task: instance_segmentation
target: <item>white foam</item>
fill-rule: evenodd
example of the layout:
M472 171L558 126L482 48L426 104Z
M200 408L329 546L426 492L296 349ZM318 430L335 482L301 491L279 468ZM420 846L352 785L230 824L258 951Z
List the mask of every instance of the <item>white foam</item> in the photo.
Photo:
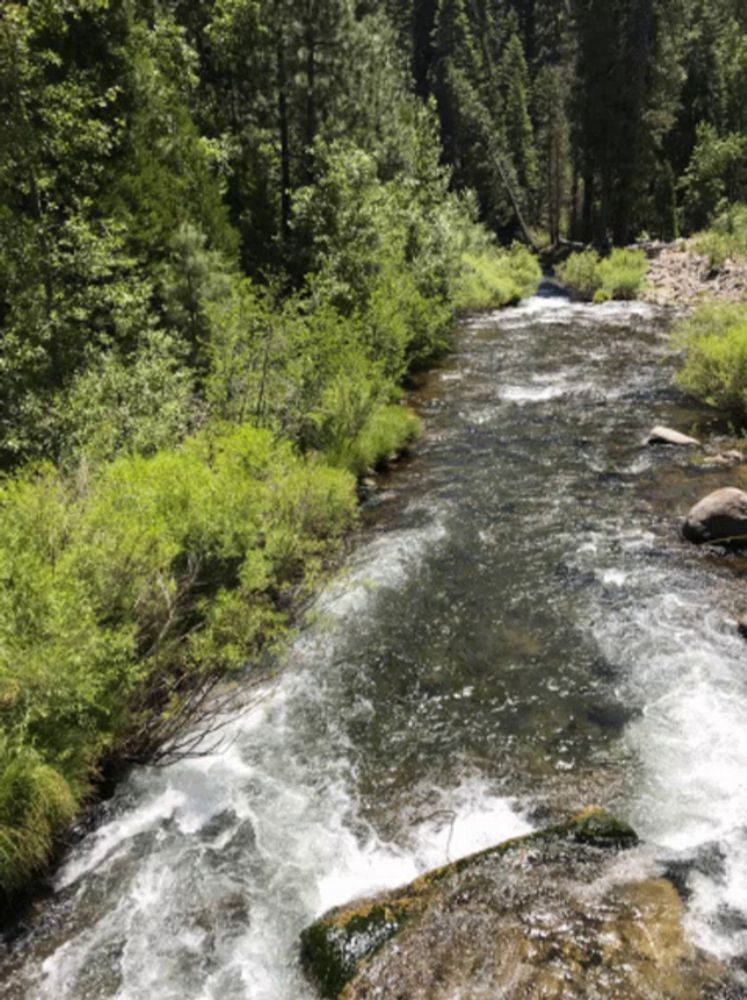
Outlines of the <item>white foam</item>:
M598 576L607 582L624 579L636 593L635 602L613 614L601 614L595 628L601 648L613 662L627 666L627 682L618 694L621 700L639 703L642 712L627 726L624 741L641 767L637 789L628 806L629 817L643 837L677 856L692 857L716 844L723 858L724 872L691 875L692 898L687 929L698 943L726 959L747 948L747 938L719 920L725 907L747 919L747 678L744 667L744 646L722 610L728 601L727 582L708 574L678 574L628 561L654 540L645 533L621 537L622 563L598 569Z
M53 948L37 968L23 970L24 982L38 1000L78 1000L82 996L136 1000L157 995L160 1000L228 1000L250 996L255 1000L299 1000L309 995L296 963L298 932L315 916L334 905L408 882L426 870L530 830L511 802L476 779L443 791L430 789L428 812L387 843L358 814L348 747L326 703L325 677L343 658L352 620L358 622L383 592L402 585L446 534L444 510L423 511L423 527L389 532L361 549L347 571L316 601L314 625L300 635L287 656L294 666L262 690L258 707L235 720L226 732L228 746L221 752L159 770L139 770L121 792L111 818L78 845L58 876L58 888L73 894L75 907L86 912L85 927ZM316 711L323 723L310 753L303 720ZM372 712L363 698L354 711Z
M500 395L503 400L516 403L526 403L547 401L553 399L560 398L568 392L568 386L560 385L509 385L501 388Z

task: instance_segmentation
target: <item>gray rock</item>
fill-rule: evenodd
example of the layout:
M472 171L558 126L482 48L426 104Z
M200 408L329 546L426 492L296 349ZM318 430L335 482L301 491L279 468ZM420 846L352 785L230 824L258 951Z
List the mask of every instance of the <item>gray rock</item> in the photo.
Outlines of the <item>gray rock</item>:
M657 445L662 444L667 445L693 447L701 445L698 440L673 429L659 425L652 429L647 439L647 445Z
M717 543L738 547L747 546L747 493L739 489L730 487L717 490L703 498L689 511L682 528L683 537L694 544Z

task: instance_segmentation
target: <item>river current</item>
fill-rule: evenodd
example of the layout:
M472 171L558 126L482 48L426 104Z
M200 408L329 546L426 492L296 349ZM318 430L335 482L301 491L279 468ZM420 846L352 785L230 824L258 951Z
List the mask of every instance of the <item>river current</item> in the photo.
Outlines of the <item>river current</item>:
M747 654L732 619L747 603L744 560L689 548L678 536L678 523L692 502L716 486L738 485L737 472L700 465L687 450L646 448L645 434L657 422L706 435L711 418L675 390L667 315L643 303L579 305L549 294L463 323L447 363L427 377L413 398L426 422L426 436L412 457L384 480L366 508L359 541L252 708L232 721L219 752L161 769L138 768L101 809L95 828L70 851L29 931L9 944L0 963L1 993L8 1000L303 1000L312 996L297 965L297 933L330 905L408 881L425 870L598 802L631 822L648 844L639 864L668 871L687 898L689 937L739 968L747 961Z

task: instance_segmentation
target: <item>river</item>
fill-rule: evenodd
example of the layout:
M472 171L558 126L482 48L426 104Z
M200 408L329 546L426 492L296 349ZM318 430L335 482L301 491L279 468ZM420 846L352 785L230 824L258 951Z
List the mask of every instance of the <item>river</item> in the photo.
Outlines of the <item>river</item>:
M675 390L666 315L643 303L579 305L549 294L462 324L449 360L426 378L414 397L428 429L414 456L382 481L347 564L324 592L255 708L232 721L219 752L161 769L138 768L101 809L95 828L70 851L28 932L6 947L0 970L6 1000L300 1000L312 996L297 967L297 934L324 909L371 890L395 886L436 865L599 802L631 822L687 896L689 936L738 967L747 955L747 678L745 648L732 622L744 599L745 561L692 549L678 539L678 521L691 503L715 486L737 484L736 472L699 466L686 450L645 448L645 434L656 422L706 433L712 419Z

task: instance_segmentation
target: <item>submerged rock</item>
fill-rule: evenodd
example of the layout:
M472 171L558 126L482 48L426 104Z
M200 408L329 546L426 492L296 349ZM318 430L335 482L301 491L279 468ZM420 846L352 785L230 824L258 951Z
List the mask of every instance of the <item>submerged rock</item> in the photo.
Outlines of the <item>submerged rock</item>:
M683 537L694 544L715 543L727 544L738 547L747 545L747 493L737 488L728 487L714 491L701 500L689 511L682 528Z
M648 436L646 443L650 445L698 446L701 445L699 441L676 430L663 426L655 426Z
M662 878L633 882L614 871L619 851L638 843L634 830L602 810L591 808L567 823L499 845L426 874L404 888L333 910L303 931L301 942L303 966L323 997L345 1000L477 1000L499 998L510 1000L598 998L628 1000L696 1000L721 980L722 968L685 941L681 924L683 905L672 883Z

